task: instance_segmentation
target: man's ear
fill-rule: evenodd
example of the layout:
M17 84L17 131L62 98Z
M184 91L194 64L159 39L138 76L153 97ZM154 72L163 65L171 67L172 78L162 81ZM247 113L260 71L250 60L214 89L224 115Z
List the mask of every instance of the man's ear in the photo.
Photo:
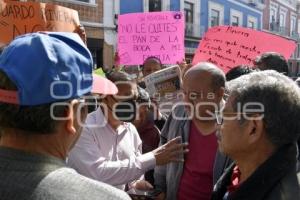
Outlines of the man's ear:
M75 111L78 104L78 100L72 100L69 105L68 108L67 114L68 118L67 116L66 126L66 130L71 134L75 134L76 133L76 129L74 125L74 121L76 120L76 113L73 112Z
M255 143L263 137L264 131L264 124L262 119L260 115L258 114L254 114L256 115L249 116L248 124L247 127L247 131L249 138L249 143L251 144Z

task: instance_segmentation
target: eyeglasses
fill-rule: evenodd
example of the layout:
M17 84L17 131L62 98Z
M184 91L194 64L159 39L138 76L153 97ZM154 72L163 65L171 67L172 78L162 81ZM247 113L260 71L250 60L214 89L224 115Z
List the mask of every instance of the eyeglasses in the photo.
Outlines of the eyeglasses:
M247 119L250 119L247 115L251 115L258 114L261 116L259 117L254 117L256 118L251 117L251 119L258 119L262 119L263 115L262 114L264 113L260 112L262 113L254 112L227 112L223 113L222 111L216 111L215 113L215 117L217 125L222 125L224 121L224 114L227 115L235 115L235 117L234 118L230 117L232 118L227 118L225 119L232 120L241 120L242 118L237 116L242 114L243 117L243 118Z

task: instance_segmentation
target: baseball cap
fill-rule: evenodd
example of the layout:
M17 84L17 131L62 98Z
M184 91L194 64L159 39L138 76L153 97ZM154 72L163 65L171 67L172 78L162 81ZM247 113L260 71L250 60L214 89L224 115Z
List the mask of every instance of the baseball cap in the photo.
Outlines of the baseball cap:
M93 80L92 71L93 62L92 57L89 51L78 35L74 33L54 32L39 32L22 35L18 37L14 40L5 48L0 57L0 68L17 87L17 91L0 89L0 102L22 105L27 105L31 106L38 105L60 101L78 98L91 92ZM108 90L115 87L113 83L106 79L101 79L100 82L98 78L93 88L94 92L104 94L117 92Z
M114 83L107 79L99 75L95 74L93 74L93 83L91 93L100 94L113 95L118 93L118 89Z

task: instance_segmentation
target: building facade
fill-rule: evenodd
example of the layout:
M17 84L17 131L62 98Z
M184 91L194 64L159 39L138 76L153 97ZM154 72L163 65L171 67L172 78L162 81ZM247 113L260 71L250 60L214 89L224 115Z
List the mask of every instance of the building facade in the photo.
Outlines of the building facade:
M262 26L262 12L264 5L261 0L254 3L250 1L240 0L204 0L200 1L194 0L184 0L179 2L184 6L183 10L185 11L186 15L186 36L185 41L186 51L187 57L192 57L197 47L197 44L207 29L214 26L223 25L242 26L260 30ZM187 12L192 5L197 12L192 15L193 19L188 17ZM192 27L195 30L191 30Z
M300 52L299 36L300 30L299 5L298 0L265 0L266 7L263 12L263 30L286 38L297 42L297 47L294 53L289 60L289 68L290 76L294 77L300 74Z
M104 24L104 9L103 9L105 2L110 2L106 0L39 0L34 0L37 2L51 3L59 5L73 9L78 11L79 15L80 22L85 28L87 36L87 45L93 57L94 63L94 69L104 65L112 65L112 55L106 56L110 53L113 54L113 46L108 44L104 39L105 31L108 30L115 30L115 26L109 26L108 24Z

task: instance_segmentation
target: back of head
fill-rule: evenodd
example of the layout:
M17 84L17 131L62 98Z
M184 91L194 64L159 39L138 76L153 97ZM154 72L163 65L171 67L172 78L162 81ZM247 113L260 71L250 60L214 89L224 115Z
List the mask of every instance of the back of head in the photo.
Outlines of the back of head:
M210 76L210 81L211 87L213 90L217 90L221 88L221 87L225 87L225 81L226 81L224 72L219 68L215 65L211 63L205 62L200 62L192 67L188 70L186 72L183 78L184 79L190 78L194 78L199 80L199 75L204 74L206 74L206 76Z
M245 65L239 65L229 70L226 74L226 81L230 81L243 75L251 73L251 72L255 71L252 67Z
M71 100L79 97L90 92L92 87L92 79L91 75L92 69L92 58L90 53L77 34L71 33L34 33L20 36L10 43L4 50L0 57L0 127L14 128L33 133L54 133L57 121L53 119L51 113L57 117L62 117L66 115L66 107L62 106L56 106L51 110L52 103Z
M286 75L288 75L288 64L284 56L276 52L267 52L262 54L255 59L254 64L261 70L274 70L280 73L282 73Z
M229 82L228 84L228 88L230 92L234 97L232 105L236 112L239 106L241 108L248 104L247 109L264 109L263 116L264 127L267 134L268 138L274 146L279 147L286 144L296 142L300 134L300 91L296 84L289 78L273 70L265 70L267 71L254 72Z

